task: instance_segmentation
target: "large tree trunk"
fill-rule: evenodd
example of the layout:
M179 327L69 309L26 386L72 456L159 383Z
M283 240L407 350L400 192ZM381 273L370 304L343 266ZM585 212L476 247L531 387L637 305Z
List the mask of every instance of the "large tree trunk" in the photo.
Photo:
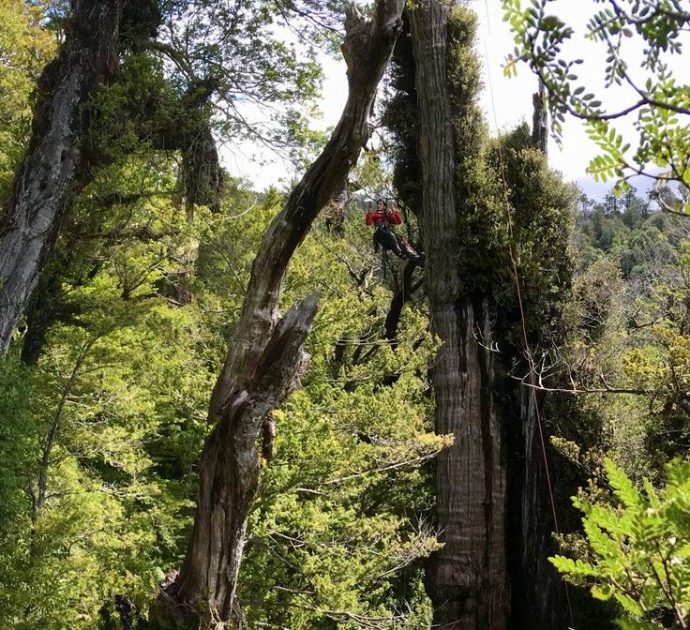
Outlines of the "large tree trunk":
M345 182L347 174L357 161L360 151L371 131L368 121L378 86L399 30L403 0L379 0L375 20L366 20L351 7L348 11L346 23L347 34L343 49L348 68L349 95L342 116L327 145L292 192L285 207L268 228L255 259L238 328L233 340L233 351L229 353L213 392L209 414L210 419L216 419L233 389L233 384L261 352L262 347L274 323L283 280L290 258L307 233L319 211Z
M428 590L434 604L434 623L441 627L468 630L500 630L506 627L508 607L507 581L505 563L505 521L506 487L503 446L503 434L493 390L495 382L493 353L477 343L474 334L478 331L490 338L491 314L487 300L465 298L462 293L461 272L457 265L458 238L456 205L454 191L454 145L447 87L446 60L448 3L443 0L422 0L410 14L416 72L416 87L420 112L420 154L423 178L423 206L419 221L427 256L427 286L432 327L443 343L432 374L436 398L436 427L438 432L454 434L454 445L439 456L437 463L437 510L443 548L432 559L427 576Z
M508 532L510 541L508 559L512 589L510 624L512 628L566 628L572 624L569 614L569 604L563 582L557 572L546 558L558 552L552 533L555 529L550 502L549 489L545 475L544 461L537 410L538 398L534 390L521 384L514 388L511 398L514 404L520 408L519 420L510 427L510 445L509 478L510 514ZM569 495L577 490L568 482L563 492L557 492L556 496L565 506Z
M184 112L183 120L173 119L165 115L165 108L172 105L166 98L153 92L151 100L156 104L153 109L148 101L142 108L140 103L129 103L132 119L144 121L142 141L151 143L153 149L168 151L179 151L182 155L181 179L179 187L183 194L188 219L192 220L195 205L208 206L212 212L220 212L225 178L212 131L211 110L210 101L218 86L213 80L190 82L186 91L174 105ZM156 42L150 42L150 48L157 51ZM159 124L150 127L149 118Z
M375 16L367 20L348 5L346 24L347 34L343 50L348 66L349 96L341 119L322 153L309 169L265 234L254 262L240 321L210 402L209 420L219 422L205 445L200 468L201 476L194 527L184 564L178 576L162 593L153 611L154 624L165 626L173 617L190 627L197 627L199 616L188 612L197 610L207 622L223 623L234 616L238 618L235 594L247 520L258 485L259 471L257 441L266 415L283 400L289 383L299 372L303 363L302 345L316 311L316 299L309 298L296 307L283 320L279 320L278 307L283 280L291 257L309 230L319 211L342 185L370 133L368 121L377 89L400 29L404 0L379 0Z
M118 45L119 26L125 0L81 0L76 3L75 14L69 24L65 42L57 60L46 67L39 81L41 100L35 114L32 136L27 154L15 178L12 194L5 207L0 236L0 354L6 352L14 329L38 280L43 263L57 236L64 213L76 189L75 179L83 164L79 145L80 113L85 102L118 68Z
M199 627L199 614L206 624L241 619L241 612L236 602L236 585L244 547L247 518L259 484L260 458L257 441L266 417L283 399L305 366L307 356L303 351L303 344L311 328L317 307L317 295L312 295L291 309L270 334L270 340L239 391L235 391L223 410L222 420L217 424L206 442L200 464L200 480L194 526L185 560L177 579L159 598L158 609L152 619L154 627L164 627L171 618L187 627Z

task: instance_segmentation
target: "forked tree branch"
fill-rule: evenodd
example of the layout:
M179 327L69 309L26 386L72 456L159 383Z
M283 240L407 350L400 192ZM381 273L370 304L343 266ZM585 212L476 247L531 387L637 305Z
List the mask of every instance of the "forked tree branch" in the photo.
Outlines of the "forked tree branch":
M349 95L341 119L322 153L307 171L265 233L253 264L240 320L210 402L209 419L215 426L205 445L199 469L200 482L194 525L185 560L178 576L163 588L151 614L153 628L197 623L223 625L230 619L242 620L241 611L235 595L248 518L258 487L260 464L257 442L266 416L283 401L288 391L297 384L306 360L303 345L317 310L317 296L306 298L281 319L279 309L281 290L291 257L310 229L320 210L342 185L369 135L369 117L378 86L400 30L404 0L379 0L374 18L366 19L349 4L347 10L345 51L348 63Z

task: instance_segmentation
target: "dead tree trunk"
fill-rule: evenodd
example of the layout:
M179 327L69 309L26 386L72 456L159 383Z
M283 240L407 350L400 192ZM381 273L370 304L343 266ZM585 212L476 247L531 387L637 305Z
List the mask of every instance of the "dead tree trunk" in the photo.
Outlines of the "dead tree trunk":
M444 548L432 558L427 576L428 591L434 604L434 623L441 627L468 630L500 630L506 627L508 604L505 559L505 476L502 429L494 393L494 355L476 342L474 334L478 331L489 338L491 315L489 301L479 298L471 299L463 295L460 270L456 260L458 248L457 212L454 190L454 141L447 87L446 60L448 4L445 0L421 0L410 14L420 121L420 155L423 179L423 202L419 222L427 256L427 286L432 327L443 343L434 366L432 377L436 396L436 427L438 432L454 434L455 443L438 457L436 478L438 523Z
M547 93L544 85L540 80L538 92L533 94L533 108L532 141L533 146L538 149L547 157L548 147L548 112Z
M117 71L119 26L125 0L81 0L76 3L75 13L69 24L65 41L58 59L46 67L39 81L39 87L42 99L36 110L31 140L27 154L15 178L12 194L5 208L0 234L0 354L6 352L14 329L37 282L44 261L57 236L64 213L75 191L75 177L83 164L79 144L79 120L82 107L90 96Z
M384 327L384 337L394 348L398 346L397 333L404 306L412 297L416 290L421 286L422 282L420 281L413 283L413 273L418 264L414 262L407 262L401 275L400 287L396 291L391 300L390 307L385 320Z
M342 117L322 153L308 170L266 232L254 262L240 321L210 403L209 419L218 423L205 445L200 468L200 483L194 527L184 563L178 576L161 594L152 614L154 627L164 627L172 620L196 628L200 617L207 623L220 625L239 616L235 594L247 520L258 485L259 474L258 437L266 415L282 401L290 384L299 373L305 361L302 346L316 311L316 299L312 296L294 307L283 320L279 320L278 307L282 284L291 257L309 230L319 211L342 184L370 133L368 121L377 89L400 29L404 0L379 0L374 17L367 20L350 5L347 10L346 35L343 51L348 67L349 95Z

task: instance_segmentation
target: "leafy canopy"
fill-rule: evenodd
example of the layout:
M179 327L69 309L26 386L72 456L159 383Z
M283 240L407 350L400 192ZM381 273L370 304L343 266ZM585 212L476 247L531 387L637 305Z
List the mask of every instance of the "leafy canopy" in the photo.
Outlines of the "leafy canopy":
M682 0L595 0L601 6L587 22L584 37L601 47L600 57L605 57L603 88L597 94L589 88L592 76L581 76L579 67L584 61L578 54L571 55L568 48L581 34L560 18L556 0L503 0L505 17L513 29L516 48L508 58L505 71L508 76L516 73L518 61L526 63L539 78L548 91L554 134L560 139L566 114L585 121L588 135L599 145L601 153L591 161L588 171L598 180L617 179L619 192L628 189L627 180L634 175L647 174L663 182L677 182L686 187L690 185L690 85L671 69L687 44L687 25L690 20L690 10ZM625 89L627 104L617 109L613 107L606 93L617 86ZM622 129L631 121L637 138L628 142ZM642 50L641 64L636 60Z
M667 485L656 490L648 480L644 481L642 490L638 489L624 471L608 459L606 463L607 478L615 500L611 504L592 500L582 496L574 499L574 505L584 513L583 521L587 555L578 559L557 555L550 560L572 583L589 586L594 597L605 600L613 599L621 605L624 615L617 623L625 630L647 630L659 627L686 628L690 619L690 463L676 458L666 466Z

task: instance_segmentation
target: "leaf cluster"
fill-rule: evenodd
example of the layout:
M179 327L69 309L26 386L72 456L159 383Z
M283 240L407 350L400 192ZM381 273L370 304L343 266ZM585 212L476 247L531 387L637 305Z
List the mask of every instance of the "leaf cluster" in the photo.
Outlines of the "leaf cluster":
M687 137L690 112L690 87L671 72L670 59L682 54L690 13L680 0L610 0L599 2L604 6L596 11L587 23L585 36L600 46L605 56L604 89L614 86L624 86L630 93L629 104L618 110L607 108L605 95L589 91L578 69L583 62L582 58L566 56L565 49L577 33L552 11L553 0L531 0L524 6L520 0L503 0L504 14L513 31L516 47L507 60L505 71L507 75L515 74L519 62L525 62L548 90L554 136L560 140L566 116L570 115L585 121L588 135L599 145L600 154L591 161L588 170L597 180L616 179L619 192L629 189L628 178L644 172L662 183L677 181L687 186L690 181ZM633 149L616 127L616 121L634 116L635 140ZM628 39L643 49L642 68L635 68L629 60Z
M645 479L641 491L621 469L607 459L606 466L608 483L613 494L613 502L592 501L583 495L574 500L575 506L582 512L587 554L582 559L556 555L550 561L572 583L589 586L594 597L605 600L613 599L619 604L624 615L619 621L620 628L641 629L664 627L686 628L690 609L690 535L688 515L690 511L690 467L686 461L675 459L666 465L666 484L658 489Z

